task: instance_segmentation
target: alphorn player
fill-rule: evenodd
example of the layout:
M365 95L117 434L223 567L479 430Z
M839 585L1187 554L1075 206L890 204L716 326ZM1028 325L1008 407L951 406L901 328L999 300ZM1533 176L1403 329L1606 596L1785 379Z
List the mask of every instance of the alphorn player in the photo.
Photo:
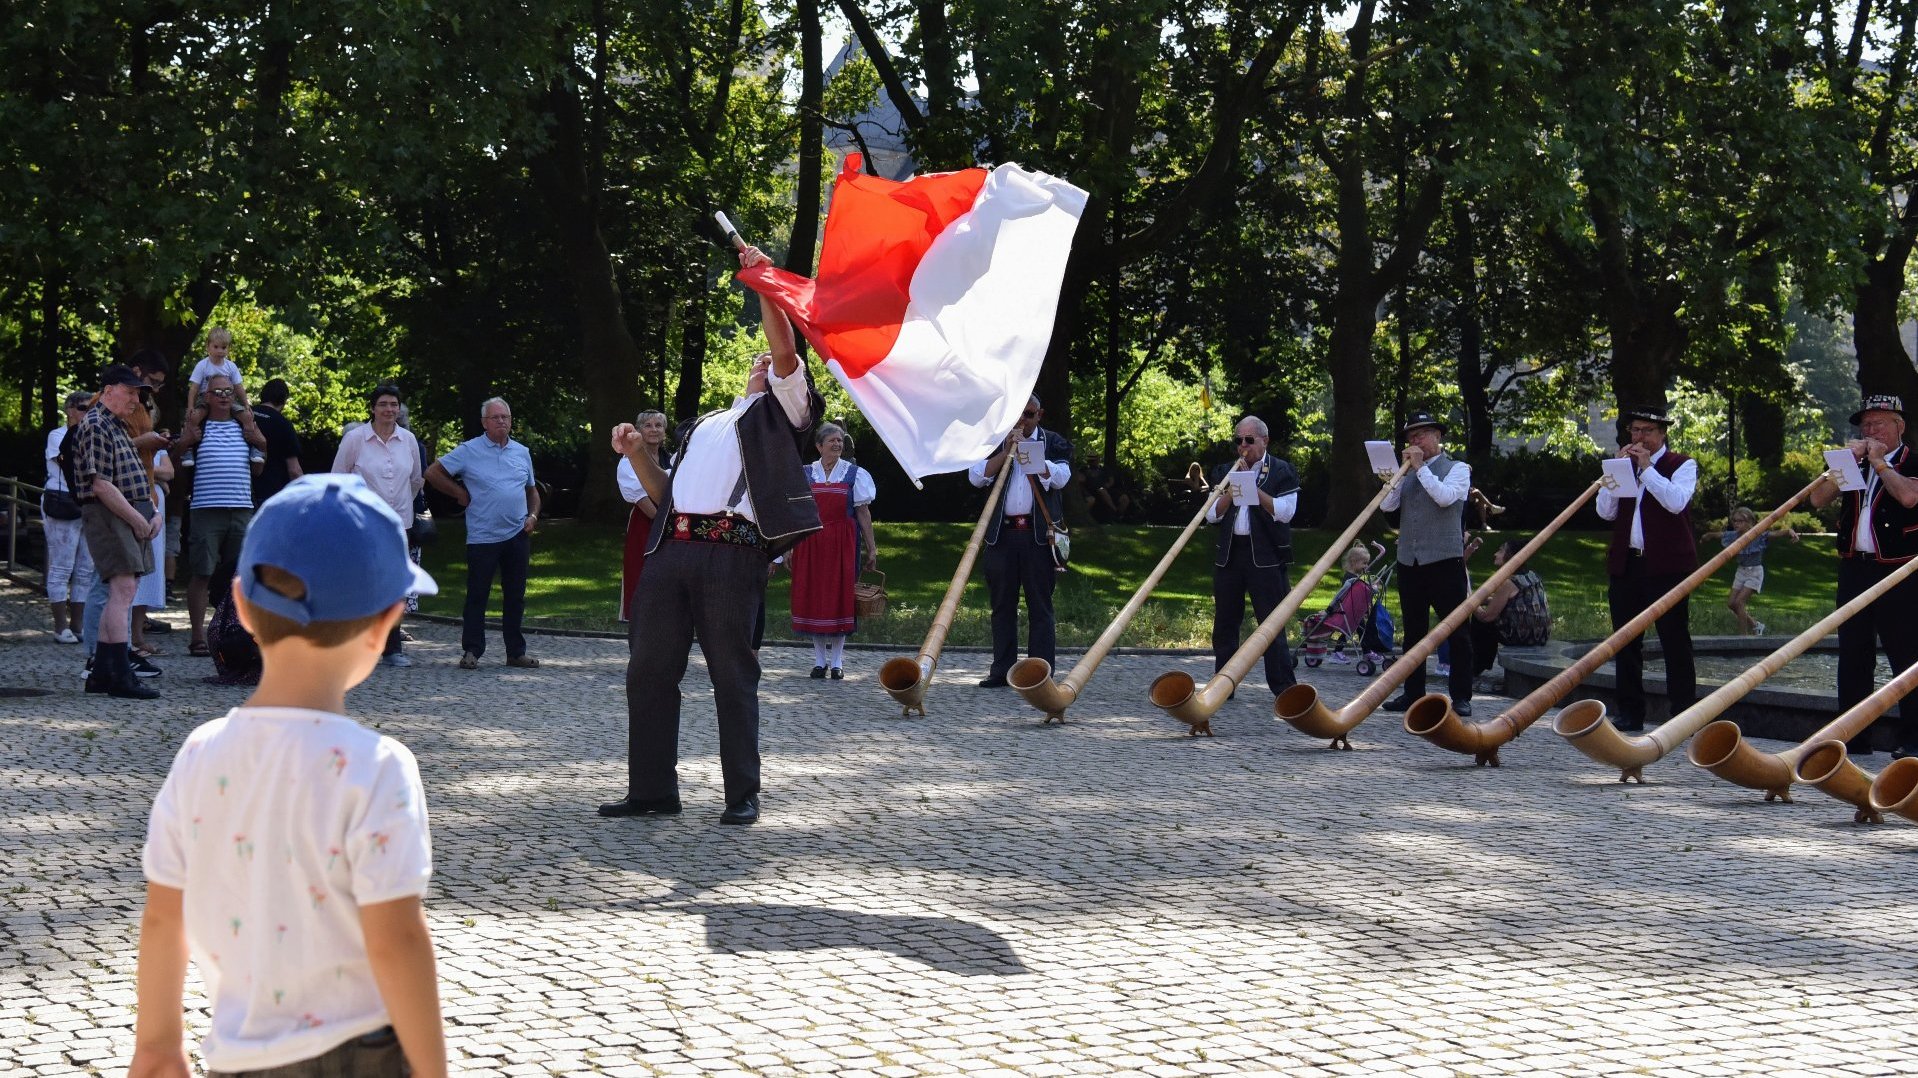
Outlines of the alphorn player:
M1430 631L1433 611L1442 619L1463 603L1471 591L1464 564L1463 513L1471 487L1471 467L1448 456L1441 442L1446 432L1444 424L1429 412L1413 412L1400 431L1406 443L1403 459L1411 467L1381 502L1382 510L1401 512L1395 580L1401 604L1405 642L1421 641ZM1470 717L1473 675L1470 628L1462 624L1449 638L1448 692L1455 714ZM1383 705L1387 712L1404 712L1425 693L1425 671L1422 663L1410 673L1399 696Z
M752 825L760 816L759 668L754 639L772 559L822 527L800 456L800 441L824 407L797 354L794 328L763 292L759 303L770 352L754 359L744 396L725 409L705 414L678 439L680 449L669 472L645 451L639 429L625 422L612 431L612 449L628 461L657 509L642 575L632 599L626 684L629 725L628 789L624 799L599 806L599 815L614 817L672 816L681 813L677 766L682 682L696 631L713 688L725 799L720 824ZM754 246L739 251L742 270L771 261Z
M1653 407L1625 408L1622 418L1627 439L1616 455L1632 461L1643 496L1621 499L1612 489L1601 487L1595 500L1598 516L1614 524L1607 558L1609 615L1616 631L1675 587L1697 567L1696 543L1689 508L1697 483L1697 462L1667 447L1667 431L1674 420ZM1677 715L1695 702L1696 680L1687 595L1655 622L1664 657L1670 714ZM1646 712L1642 680L1642 638L1636 638L1619 649L1616 658L1617 730L1642 731Z
M1918 461L1904 441L1906 422L1900 396L1871 395L1850 419L1862 436L1847 443L1866 474L1864 490L1844 492L1837 525L1838 572L1837 601L1840 606L1865 591L1918 553ZM1918 660L1918 586L1910 577L1839 627L1838 709L1841 714L1872 693L1878 646L1881 642L1894 670L1904 670ZM1901 705L1893 755L1901 758L1918 751L1917 716ZM1820 484L1808 498L1815 508L1830 504L1840 493L1834 484ZM1870 729L1847 746L1852 755L1872 753Z
M1002 447L991 457L970 467L968 475L973 487L989 487L1004 467L1020 468L1012 452L1019 441L1043 439L1045 464L1041 473L1010 475L1001 489L998 511L991 514L985 539L985 565L991 609L993 656L989 674L977 684L988 689L1007 686L1007 675L1017 659L1018 598L1024 593L1028 620L1027 655L1056 665L1055 624L1052 598L1055 585L1055 566L1047 521L1063 521L1063 489L1070 480L1073 448L1064 435L1038 427L1044 411L1036 394L1030 398ZM1043 499L1044 510L1035 501L1035 492Z
M1206 516L1217 528L1214 580L1215 611L1212 632L1215 672L1223 668L1239 646L1246 597L1249 593L1256 618L1262 623L1290 589L1288 567L1291 556L1290 522L1295 515L1300 482L1291 464L1268 453L1269 427L1258 416L1246 416L1235 426L1235 459L1214 469L1211 484L1217 487L1232 470L1255 475L1256 501L1237 502L1233 485L1227 485ZM1295 679L1284 632L1279 632L1263 657L1267 684L1275 695L1293 684Z

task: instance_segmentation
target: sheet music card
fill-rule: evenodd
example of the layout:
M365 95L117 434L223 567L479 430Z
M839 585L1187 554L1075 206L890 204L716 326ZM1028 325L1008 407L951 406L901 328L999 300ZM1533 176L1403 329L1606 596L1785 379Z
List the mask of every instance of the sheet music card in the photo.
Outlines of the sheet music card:
M1018 442L1015 447L1015 455L1023 474L1045 476L1048 471L1045 455L1045 439L1033 439Z
M1863 491L1867 484L1856 458L1849 448L1839 448L1824 450L1824 458L1829 468L1838 473L1841 480L1840 491Z
M1400 461L1394 454L1392 444L1386 441L1365 441L1365 447L1371 468L1382 480L1390 478L1398 469Z
M1602 482L1605 488L1621 499L1639 497L1640 493L1634 462L1628 458L1613 457L1602 460Z
M1235 505L1241 507L1259 505L1258 476L1254 470L1236 470L1229 473L1227 477L1230 481Z

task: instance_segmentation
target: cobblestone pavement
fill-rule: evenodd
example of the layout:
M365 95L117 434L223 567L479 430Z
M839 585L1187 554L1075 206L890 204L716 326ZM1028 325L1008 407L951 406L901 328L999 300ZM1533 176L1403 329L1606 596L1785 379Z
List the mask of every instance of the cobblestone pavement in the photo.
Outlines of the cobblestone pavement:
M1649 769L1651 785L1623 788L1540 726L1506 750L1503 769L1475 769L1375 716L1356 732L1357 752L1334 752L1276 723L1256 681L1219 713L1216 739L1192 738L1144 701L1145 684L1168 667L1209 670L1200 658L1118 657L1106 663L1065 726L1047 726L1011 692L975 689L983 656L948 654L921 719L901 720L872 677L883 655L858 651L846 682L808 680L809 652L766 650L766 816L757 828L722 828L711 702L697 661L689 675L683 775L687 815L671 820L599 820L593 806L623 793L622 645L604 640L535 638L539 671L505 669L496 639L480 672L458 671L455 629L420 625L414 670L381 670L350 698L356 713L409 743L423 763L438 865L430 901L453 1053L474 1075L937 1074L1909 1074L1917 1070L1918 830L1901 821L1865 828L1816 791L1770 806L1672 757ZM168 636L164 700L140 710L79 692L74 648L50 641L24 588L0 584L0 686L53 690L47 697L0 699L0 1075L118 1072L130 1051L141 838L150 800L180 737L243 693L197 682L179 631ZM1364 684L1347 666L1313 673L1336 704ZM189 1031L205 1028L194 980Z

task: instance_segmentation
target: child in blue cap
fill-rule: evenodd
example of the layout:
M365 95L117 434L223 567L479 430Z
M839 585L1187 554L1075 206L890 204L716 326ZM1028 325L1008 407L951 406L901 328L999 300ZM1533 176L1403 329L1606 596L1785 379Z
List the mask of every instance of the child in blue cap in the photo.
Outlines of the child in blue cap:
M183 1042L182 991L189 953L202 974L213 1015L201 1052L210 1075L304 1064L329 1074L438 1076L447 1073L434 954L421 903L432 868L428 821L417 765L407 748L345 716L345 694L372 672L410 591L435 594L435 582L409 560L403 528L393 510L355 475L327 474L299 478L260 507L244 540L233 594L239 618L260 644L264 664L259 685L242 706L195 729L177 755L154 804L142 862L149 889L140 937L134 1074L189 1074Z

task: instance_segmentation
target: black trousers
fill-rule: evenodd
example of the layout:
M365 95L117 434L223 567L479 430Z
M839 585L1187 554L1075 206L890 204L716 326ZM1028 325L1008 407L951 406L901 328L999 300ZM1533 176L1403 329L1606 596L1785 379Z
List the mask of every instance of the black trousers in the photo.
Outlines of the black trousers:
M1003 679L1017 660L1018 603L1022 592L1025 599L1028 625L1026 656L1042 659L1056 667L1055 623L1052 598L1057 576L1049 546L1034 542L1032 532L1004 527L996 544L986 546L984 556L991 613L993 652L990 677Z
M1838 628L1839 654L1837 678L1838 707L1841 714L1870 695L1874 689L1878 647L1881 643L1896 675L1918 662L1918 583L1909 577ZM1840 606L1863 593L1897 568L1868 558L1846 557L1840 560L1836 600ZM1882 719L1871 728L1890 725L1897 747L1918 748L1918 722L1910 709L1898 708L1899 720ZM1854 751L1863 751L1871 745L1870 730L1853 740Z
M476 657L484 655L486 644L484 614L495 574L499 576L501 584L502 635L508 658L514 658L526 654L527 646L522 630L525 593L530 561L530 535L523 531L514 537L495 543L467 545L468 570L462 636L462 648Z
M754 624L763 601L769 565L766 555L756 548L668 539L649 557L634 595L629 626L629 661L626 680L629 727L629 797L638 800L664 800L678 797L677 757L682 695L680 688L696 633L703 653L714 693L726 804L731 805L760 791L759 708L757 692L761 669L752 647Z
M1215 612L1212 631L1215 672L1222 668L1239 647L1246 597L1250 595L1254 616L1261 624L1289 590L1288 566L1284 563L1262 568L1254 565L1249 537L1235 536L1229 549L1227 564L1214 568L1214 592ZM1296 682L1285 634L1282 630L1264 653L1264 669L1268 686L1275 695Z
M1484 621L1475 616L1465 623L1472 641L1472 668L1475 677L1486 673L1496 664L1500 641L1497 623Z
M1403 642L1408 649L1429 635L1435 611L1440 621L1466 600L1470 590L1462 558L1453 558L1419 565L1398 564L1395 579L1401 605ZM1449 636L1449 660L1448 695L1455 704L1468 702L1472 699L1473 663L1472 640L1468 627L1462 625ZM1406 680L1403 692L1413 698L1426 693L1425 667L1420 663Z
M1693 647L1689 629L1689 595L1656 620L1655 627L1664 655L1670 715L1676 716L1696 702L1696 677ZM1608 598L1612 625L1616 631L1679 584L1688 574L1644 572L1642 559L1628 558L1625 575L1609 577ZM1623 646L1615 656L1617 710L1620 721L1632 724L1643 722L1646 714L1642 672L1642 635Z

